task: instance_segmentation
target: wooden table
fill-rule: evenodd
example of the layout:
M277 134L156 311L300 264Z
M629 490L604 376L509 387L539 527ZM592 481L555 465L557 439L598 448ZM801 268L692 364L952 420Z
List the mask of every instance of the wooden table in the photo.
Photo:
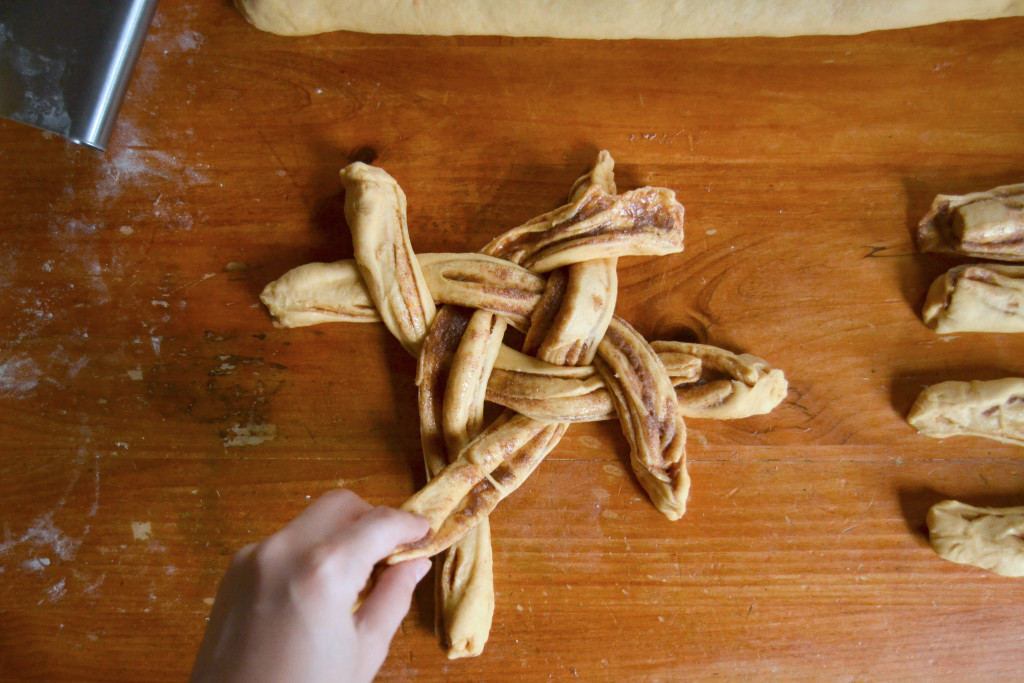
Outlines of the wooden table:
M926 508L947 496L986 506L1024 504L1024 450L972 437L937 441L916 434L903 418L920 388L938 381L1024 375L1024 336L935 333L919 321L927 285L957 260L915 253L910 231L935 196L1024 181L1024 19L970 22L858 36L671 42L613 42L349 35L288 39L257 32L228 4L166 0L158 11L108 153L97 153L4 119L0 126L0 679L181 681L189 670L220 577L235 550L280 528L320 493L344 485L376 504L398 505L422 484L413 361L379 324L276 330L256 297L266 283L303 262L352 257L337 170L353 159L372 161L396 176L408 195L411 240L417 251L475 251L501 231L562 204L570 184L603 148L615 155L620 188L651 184L673 188L686 208L686 250L675 257L621 259L618 312L651 339L696 339L765 358L790 379L788 399L770 415L730 422L689 420L690 511L674 524L655 511L628 470L626 443L615 423L576 425L544 464L493 516L497 602L493 631L482 658L448 662L435 641L429 578L420 589L380 675L380 681L789 679L866 680L1014 680L1024 665L1024 582L938 559L922 533Z

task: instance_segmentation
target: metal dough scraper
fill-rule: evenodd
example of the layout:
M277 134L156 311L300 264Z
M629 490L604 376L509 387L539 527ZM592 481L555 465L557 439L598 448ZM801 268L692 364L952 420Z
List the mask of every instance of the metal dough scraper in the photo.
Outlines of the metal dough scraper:
M109 140L129 81L157 5L157 0L0 0L0 115L61 135L77 143L104 150Z

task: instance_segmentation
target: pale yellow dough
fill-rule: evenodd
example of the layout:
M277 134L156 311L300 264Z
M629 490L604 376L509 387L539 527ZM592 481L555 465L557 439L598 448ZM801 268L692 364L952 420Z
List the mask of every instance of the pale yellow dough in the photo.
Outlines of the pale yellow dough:
M930 542L937 554L950 561L979 567L1007 577L1024 577L1024 507L1004 508L980 508L952 500L947 500L933 506L928 512L927 521Z
M966 332L1024 333L1024 265L991 264L981 263L957 266L935 280L928 293L922 312L922 321L940 334Z
M542 36L560 38L605 39L682 39L756 36L841 35L962 20L975 20L1024 15L1024 0L630 0L559 0L379 0L235 0L240 11L256 28L282 35L307 35L341 30L385 34Z
M907 421L923 435L941 439L957 435L978 436L1012 444L1024 446L1024 378L1005 378L986 381L949 381L930 386L921 392L909 412Z

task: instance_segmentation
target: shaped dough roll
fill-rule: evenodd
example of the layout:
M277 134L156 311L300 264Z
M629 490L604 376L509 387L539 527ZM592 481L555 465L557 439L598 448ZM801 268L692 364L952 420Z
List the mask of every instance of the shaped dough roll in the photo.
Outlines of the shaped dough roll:
M542 421L575 422L608 420L616 417L615 408L602 377L598 375L592 366L581 366L591 373L585 376L567 376L560 366L542 364L535 360L527 367L519 367L508 359L520 357L516 352L503 350L503 363L492 372L487 394L488 400ZM699 381L701 375L701 362L698 358L671 350L673 343L663 342L665 350L658 354L678 394L686 384ZM544 366L550 368L549 372L542 371Z
M934 281L929 290L922 312L922 319L926 325L941 334L964 332L1024 333L1024 266L1000 264L973 264L954 267Z
M448 303L495 312L505 317L509 324L520 330L527 330L532 313L545 287L545 279L521 267L500 259L476 253L430 253L415 255L431 297L437 304ZM309 263L294 268L266 286L260 297L271 315L275 326L281 328L301 327L331 322L380 322L380 317L355 260L340 260L328 263Z
M920 393L906 420L922 434L936 438L964 435L978 436L1016 445L1024 445L1024 378L1007 378L998 380L965 382L949 381L930 386Z
M506 325L492 313L447 306L438 311L423 344L417 371L421 440L428 479L435 477L481 429L484 407L483 393ZM494 607L493 568L489 522L484 518L435 560L437 630L449 659L480 655L488 638Z
M593 361L599 343L604 336L614 314L618 288L617 279L617 257L584 261L567 266L565 270L566 277L559 310L551 324L546 326L544 337L536 349L538 358L560 365L588 365ZM614 177L614 160L608 151L602 150L591 170L574 183L569 195L570 203L584 196L590 187L596 186L612 196L617 192ZM528 334L525 347L530 346L532 340Z
M991 190L960 195L938 195L917 228L916 240L920 251L946 253L1005 261L1024 261L1024 183L997 187Z
M287 328L308 326L331 322L379 322L381 318L371 299L354 261L340 261L328 263L309 263L294 268L266 286L259 297L272 316L274 327Z
M787 395L788 383L783 372L768 365L766 361L749 354L736 354L712 345L690 343L654 341L651 345L664 362L670 360L672 354L681 354L698 358L702 369L700 381L691 385L677 386L677 394L680 414L686 417L724 419L736 419L770 413Z
M926 515L930 543L939 556L953 562L975 566L1009 577L1024 577L1024 507L1002 508L986 508L976 507L953 500L947 500L933 506Z
M418 557L430 557L446 549L489 515L502 499L517 489L549 452L558 444L568 427L566 423L542 423L506 410L463 449L457 458L402 505L401 510L422 515L430 521L431 529L423 539L398 548L387 560L390 565Z

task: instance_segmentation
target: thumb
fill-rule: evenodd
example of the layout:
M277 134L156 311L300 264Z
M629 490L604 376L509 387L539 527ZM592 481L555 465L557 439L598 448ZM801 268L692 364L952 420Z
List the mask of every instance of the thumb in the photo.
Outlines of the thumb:
M377 578L376 584L354 616L365 659L375 661L377 666L384 662L391 639L409 610L412 595L416 586L429 570L432 562L426 558L419 558L414 560L387 567Z

